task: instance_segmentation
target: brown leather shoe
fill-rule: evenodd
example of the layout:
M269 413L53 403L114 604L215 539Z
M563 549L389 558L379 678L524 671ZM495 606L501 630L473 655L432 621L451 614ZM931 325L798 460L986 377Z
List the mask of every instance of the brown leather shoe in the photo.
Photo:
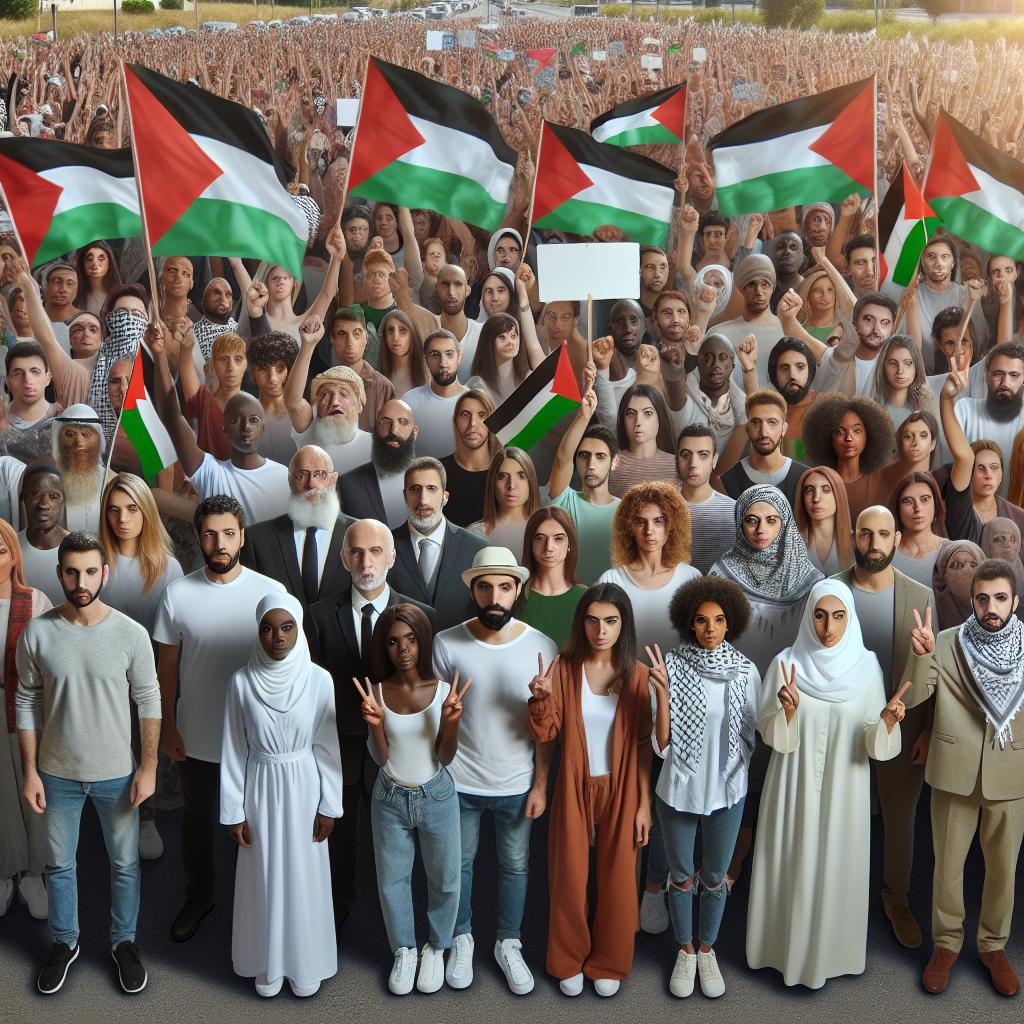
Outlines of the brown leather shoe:
M958 957L958 953L936 946L922 975L922 984L926 991L933 994L942 993L947 987L950 973Z
M911 913L908 906L904 904L884 905L885 913L892 927L895 938L902 946L908 949L915 949L920 947L923 941L921 929Z
M1004 950L1000 949L984 952L980 952L979 957L981 961L989 971L994 988L1000 994L1006 996L1013 996L1018 993L1020 986L1019 980Z

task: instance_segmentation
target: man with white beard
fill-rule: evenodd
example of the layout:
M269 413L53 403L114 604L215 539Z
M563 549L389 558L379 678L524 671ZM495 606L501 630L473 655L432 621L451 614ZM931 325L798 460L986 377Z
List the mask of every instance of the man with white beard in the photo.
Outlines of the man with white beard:
M64 487L66 524L69 531L98 533L102 492L109 474L104 463L105 442L100 418L90 406L77 402L55 418L52 439L54 460L61 472Z
M336 472L343 473L369 461L371 457L371 434L358 428L358 418L367 401L364 382L356 371L346 366L331 367L316 375L310 383L310 401L306 400L303 393L312 355L325 330L319 317L310 317L299 326L300 350L286 381L284 400L293 429L291 435L298 447L309 444L319 445L328 452Z
M286 513L247 529L240 559L243 565L279 582L306 608L313 602L349 589L351 579L340 557L345 530L356 520L341 513L336 487L337 474L326 451L316 445L305 445L293 456L289 465L288 480L290 493Z

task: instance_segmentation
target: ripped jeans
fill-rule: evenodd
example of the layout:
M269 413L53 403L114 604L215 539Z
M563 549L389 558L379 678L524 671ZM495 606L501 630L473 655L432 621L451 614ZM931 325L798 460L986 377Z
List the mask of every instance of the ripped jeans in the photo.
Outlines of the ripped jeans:
M676 942L682 947L693 941L693 897L699 892L700 907L699 944L712 946L717 939L728 893L725 877L731 860L743 813L744 798L731 807L717 810L706 816L677 811L656 796L656 811L661 826L670 873L669 896L669 910ZM700 870L696 871L694 854L698 824L701 830L702 853Z

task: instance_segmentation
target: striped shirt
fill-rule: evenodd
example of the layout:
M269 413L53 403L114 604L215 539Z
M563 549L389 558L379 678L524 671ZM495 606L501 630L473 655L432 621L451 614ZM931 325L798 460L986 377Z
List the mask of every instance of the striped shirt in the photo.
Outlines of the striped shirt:
M713 490L711 497L702 502L696 503L687 502L691 518L692 542L691 564L703 574L707 574L712 565L732 547L735 540L734 509L736 500Z

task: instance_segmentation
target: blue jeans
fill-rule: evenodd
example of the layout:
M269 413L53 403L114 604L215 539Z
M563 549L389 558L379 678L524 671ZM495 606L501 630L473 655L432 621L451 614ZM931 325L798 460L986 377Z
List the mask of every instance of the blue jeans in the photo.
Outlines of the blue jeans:
M391 780L383 769L379 773L372 792L371 815L379 898L392 952L402 947L417 949L411 885L417 833L428 886L428 906L429 944L436 949L451 948L460 888L459 802L452 776L443 766L432 779L418 787L404 787Z
M519 938L527 890L530 833L532 821L524 816L524 810L528 793L511 796L484 796L459 793L461 836L461 891L454 935L471 933L473 867L478 848L481 815L489 809L494 817L498 873L498 896L497 937L499 941Z
M134 941L140 898L140 871L138 850L139 816L130 799L132 776L96 782L81 782L64 779L40 772L45 794L49 851L45 874L49 903L49 923L54 943L62 942L74 949L79 937L77 873L76 857L82 811L87 797L91 800L99 818L111 870L111 945L113 949L125 941Z
M669 874L669 868L665 848L665 844L657 813L652 818L647 848L648 856L646 868L646 883L664 886ZM654 793L658 783L663 763L662 758L652 757L650 792Z
M676 811L659 797L656 801L657 816L661 824L670 871L669 902L670 915L676 940L681 948L693 940L693 895L699 890L700 900L699 943L711 947L717 939L728 893L725 878L734 849L742 817L745 798L730 807L719 809L706 816ZM694 853L698 822L701 828L702 844L702 862L699 872L695 870Z

